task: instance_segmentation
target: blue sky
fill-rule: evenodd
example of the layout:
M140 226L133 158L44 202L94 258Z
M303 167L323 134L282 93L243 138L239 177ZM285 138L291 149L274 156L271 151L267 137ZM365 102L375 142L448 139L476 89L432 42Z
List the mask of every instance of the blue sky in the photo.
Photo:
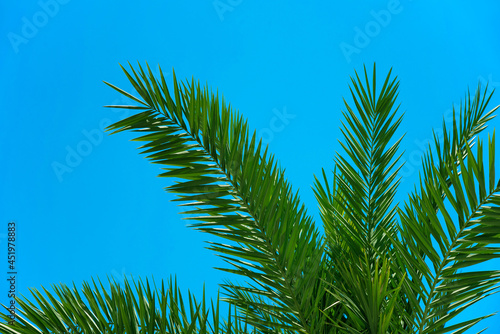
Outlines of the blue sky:
M365 63L370 66L375 62L382 77L391 66L401 82L399 100L405 115L399 135L406 133L402 146L407 163L403 171L398 201L405 201L405 195L417 181L423 147L432 137L432 129L440 127L444 116L448 120L453 103L458 104L469 86L473 92L479 81L490 81L490 87L500 88L499 2L495 1L467 2L409 0L332 2L223 0L178 2L170 1L116 1L88 2L73 0L5 1L0 4L0 97L2 121L0 125L0 254L5 254L7 221L17 221L17 290L25 295L30 287L48 286L59 282L79 284L93 276L111 275L120 281L122 274L160 279L176 274L182 288L201 292L204 281L209 295L215 295L218 285L226 275L211 268L222 265L215 255L204 249L207 236L188 229L178 214L180 210L170 200L175 197L162 189L174 181L157 178L158 169L139 155L128 134L109 136L102 131L103 127L126 116L125 112L106 109L102 105L128 103L119 94L104 84L103 79L125 89L132 89L118 65L138 61L160 66L169 74L174 67L178 78L196 78L222 92L228 100L248 118L250 124L269 144L312 214L318 217L312 189L313 175L320 173L321 167L332 168L335 151L339 150L342 97L348 98L348 78ZM470 311L468 316L500 310L500 297L494 295ZM483 322L480 327L491 326L485 333L500 333L500 315ZM0 280L0 302L7 302L5 280ZM500 119L490 122L489 132L500 125ZM498 93L491 102L490 107L500 104ZM490 269L499 267L499 261L483 266Z

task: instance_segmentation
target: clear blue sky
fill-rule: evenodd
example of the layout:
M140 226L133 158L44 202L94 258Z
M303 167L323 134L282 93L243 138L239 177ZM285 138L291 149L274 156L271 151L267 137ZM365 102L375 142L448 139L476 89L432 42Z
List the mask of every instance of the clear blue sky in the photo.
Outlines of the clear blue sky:
M454 103L459 104L468 86L473 90L481 79L500 89L499 1L470 2L409 0L335 2L219 0L215 1L115 1L42 0L38 1L1 1L0 6L0 158L0 258L5 259L6 223L14 219L18 226L18 291L26 295L28 287L48 286L59 282L79 284L93 276L113 275L119 280L122 274L161 279L176 273L182 287L200 293L204 281L210 296L216 293L218 284L226 275L211 268L222 264L215 255L203 248L207 236L186 228L170 195L162 189L174 180L156 178L159 169L139 155L128 134L109 136L102 132L102 127L125 116L101 106L126 102L101 80L131 89L118 64L138 61L160 64L167 73L174 67L179 78L193 76L218 88L268 142L311 212L318 217L315 200L310 186L322 167L331 168L335 151L339 149L342 96L348 97L348 81L354 70L376 61L381 76L392 66L401 81L399 100L405 115L400 134L407 133L402 145L407 162L398 198L401 202L417 180L422 145L431 139L431 129L439 127ZM500 311L500 296L493 296L473 309L468 315L480 314L481 309ZM480 326L491 326L485 333L500 333L500 314ZM284 127L273 126L277 114L288 115ZM0 279L0 302L6 302L6 281ZM500 104L500 93L493 98L491 107ZM500 119L494 119L489 130L500 126ZM65 165L69 169L57 172L53 166ZM500 268L498 261L483 268ZM6 269L6 260L0 267Z

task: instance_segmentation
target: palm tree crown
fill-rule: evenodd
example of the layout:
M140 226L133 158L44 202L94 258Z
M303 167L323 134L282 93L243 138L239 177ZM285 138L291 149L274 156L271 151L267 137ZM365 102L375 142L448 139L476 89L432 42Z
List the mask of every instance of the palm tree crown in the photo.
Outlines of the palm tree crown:
M454 110L452 127L443 124L443 139L435 135L434 147L429 146L424 158L420 181L404 203L394 204L399 183L398 172L402 166L398 149L402 138L393 139L402 119L396 101L400 82L389 73L378 89L375 65L371 77L365 67L361 77L357 73L351 80L352 104L345 103L342 146L343 152L335 155L335 170L316 177L313 189L318 202L324 233L320 232L273 156L249 128L245 119L218 95L193 80L179 83L174 74L173 87L168 88L162 70L156 78L150 68L140 66L125 71L139 98L111 84L107 84L134 101L135 105L115 105L107 107L133 109L139 113L108 127L113 132L131 131L139 135L133 140L143 142L142 151L153 162L161 165L163 177L174 177L177 181L166 190L176 194L194 228L220 237L220 241L210 243L210 248L227 261L227 266L219 269L245 277L244 283L226 282L221 285L225 300L229 302L229 313L223 317L219 312L219 300L207 306L204 296L199 302L190 294L184 301L174 280L157 287L147 280L119 285L111 281L110 291L101 283L85 284L81 296L76 287L54 286L55 293L32 291L38 304L19 299L21 310L13 324L5 313L0 328L4 333L368 333L463 333L490 314L460 323L452 322L456 316L478 301L492 294L500 285L500 271L479 271L474 265L500 256L500 184L495 175L495 135L489 136L486 144L476 138L492 118L497 107L486 111L492 95L479 87L474 95L468 94L458 110Z

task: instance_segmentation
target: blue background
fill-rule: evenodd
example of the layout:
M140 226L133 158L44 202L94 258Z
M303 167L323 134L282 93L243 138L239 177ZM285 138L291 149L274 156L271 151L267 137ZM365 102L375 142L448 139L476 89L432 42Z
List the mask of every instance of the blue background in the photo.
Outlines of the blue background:
M421 156L434 128L440 128L444 116L449 123L452 104L459 103L469 86L473 92L479 81L490 81L490 87L500 87L499 3L495 1L470 2L409 0L333 2L220 0L216 1L114 1L44 0L0 3L0 158L0 227L0 260L6 257L6 225L11 220L17 221L17 291L27 295L29 287L49 286L59 282L80 284L92 277L109 275L120 281L123 274L161 279L176 274L182 288L200 293L205 281L208 296L214 296L225 274L212 268L223 264L204 246L208 236L186 228L171 200L175 197L162 189L174 180L155 177L160 170L140 156L129 134L107 136L101 128L126 116L125 112L106 109L102 105L129 103L104 83L103 79L129 91L131 87L118 65L136 61L160 64L168 74L174 67L179 78L194 77L224 93L227 99L248 118L250 124L269 144L312 214L319 218L311 186L321 167L332 168L335 151L339 150L342 97L349 98L349 76L376 61L381 77L392 67L401 81L399 100L405 115L399 134L407 133L402 144L405 160L398 200L403 202L417 180ZM469 310L467 317L500 310L500 297L495 295ZM491 327L484 333L500 333L499 315L485 321L475 328ZM0 302L8 302L6 279L0 279ZM499 269L499 261L483 265L484 269ZM277 114L287 114L286 122L276 123ZM500 95L495 95L489 107L500 104ZM500 125L500 119L494 119L488 131ZM7 263L3 259L0 266L6 270Z

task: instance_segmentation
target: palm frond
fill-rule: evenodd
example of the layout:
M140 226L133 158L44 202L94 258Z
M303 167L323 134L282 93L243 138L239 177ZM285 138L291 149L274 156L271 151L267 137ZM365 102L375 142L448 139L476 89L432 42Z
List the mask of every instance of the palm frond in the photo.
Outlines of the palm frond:
M36 305L27 298L15 298L19 306L17 318L14 322L5 314L0 315L7 323L0 323L1 332L7 334L40 334L55 333L90 334L117 333L142 334L146 333L157 334L178 333L245 334L256 333L235 310L231 305L228 313L224 319L221 315L219 299L208 308L204 294L200 303L189 291L187 301L184 300L176 281L161 282L160 288L146 280L132 281L132 285L126 277L122 288L117 282L109 280L109 288L105 288L101 281L84 282L82 290L78 291L74 285L72 289L64 284L53 285L53 293L42 287L43 293L34 288L30 290Z
M420 234L420 245L414 245L410 239L403 241L418 248L432 249L433 241L430 234L421 233L426 230L425 225L429 223L429 218L417 217L416 209L422 207L421 194L427 194L432 191L438 193L445 199L447 190L452 185L447 171L460 163L460 158L464 159L475 142L475 136L487 127L487 122L494 118L493 112L497 110L498 106L486 113L486 109L493 93L487 94L487 87L483 92L480 85L472 98L470 92L466 96L465 101L461 104L458 117L455 108L453 108L453 124L450 132L443 120L443 131L444 137L442 143L437 134L434 135L437 154L432 150L430 144L424 158L420 187L416 188L414 192L410 194L409 199L399 211L401 222L401 229L408 229L405 223L409 218L420 224L420 228L414 227L412 233ZM426 267L426 254L422 249L419 254L406 254L406 249L402 252L397 251L399 243L392 234L391 238L396 246L395 251L392 255L393 261L393 269L399 276L406 272L411 279L404 283L402 290L412 292L402 294L407 302L405 308L408 314L406 318L410 327L414 326L412 319L419 316L420 310L418 306L422 303L423 291L417 292L420 288L419 282L423 280L431 280L429 272L419 270L420 266ZM439 212L440 208L431 195L426 207L430 211ZM426 180L438 180L432 183L434 190L430 189ZM490 163L489 170L494 172L494 164ZM412 261L412 266L406 267ZM493 187L490 182L490 191Z
M232 243L212 243L210 247L221 255L232 266L223 270L247 277L259 284L261 288L252 290L256 294L269 297L269 289L273 291L271 299L286 306L283 311L288 313L295 329L299 331L311 332L310 323L311 314L315 308L311 287L317 285L317 273L320 269L323 250L322 238L298 197L286 180L283 171L269 153L249 130L246 121L220 98L193 81L180 85L174 77L172 98L160 68L160 78L155 78L149 68L147 74L139 64L139 70L124 71L142 100L135 97L110 84L114 88L136 101L145 111L109 126L115 132L130 130L142 134L135 140L146 142L141 148L152 162L166 166L161 176L175 177L182 180L166 189L176 194L191 216L187 218L200 221L192 225L195 229L222 237Z
M432 177L420 183L421 194L417 197L413 197L405 212L401 211L401 242L395 244L400 254L400 259L413 279L406 292L411 297L414 320L412 324L417 333L449 332L453 330L464 331L489 315L447 327L445 325L470 306L489 295L499 288L500 274L498 270L482 271L474 270L473 266L479 263L500 257L500 247L494 245L500 243L500 183L495 178L495 148L493 135L488 144L489 160L489 175L485 175L483 149L482 141L478 141L476 157L470 147L466 144L464 157L459 153L457 163L450 163L442 173L435 165Z
M399 169L397 165L400 158L397 153L401 138L392 143L392 138L401 122L402 116L396 117L399 107L395 106L399 83L388 74L379 92L376 88L376 70L374 66L372 79L370 81L365 67L363 82L356 72L356 78L351 78L352 83L351 92L355 107L351 108L345 100L346 111L343 113L346 120L342 127L345 143L340 142L346 154L337 153L335 169L331 183L323 170L323 181L316 180L314 191L318 201L327 239L328 253L334 264L329 270L331 278L326 281L333 287L332 294L337 297L343 306L347 321L342 325L345 330L367 330L371 333L385 330L387 324L394 322L386 319L393 316L395 302L385 311L389 300L395 301L401 284L398 279L387 280L388 286L382 289L387 294L382 298L376 294L377 289L366 289L372 286L372 275L388 275L389 271L385 263L381 268L378 263L380 256L382 261L390 258L391 240L388 235L396 235L396 218L397 207L392 204L399 182L397 175ZM383 299L384 303L364 302ZM352 266L345 268L346 262ZM397 309L397 318L401 309Z
M335 224L339 233L348 245L353 254L358 255L366 251L371 254L387 252L390 243L386 236L387 231L394 229L396 209L392 204L399 182L397 178L398 169L397 164L400 157L397 153L401 138L392 143L390 142L402 120L402 115L397 117L399 106L395 107L398 85L397 78L391 79L391 71L387 76L381 90L377 94L376 85L376 70L374 65L373 78L370 83L365 67L365 84L356 73L356 78L351 78L352 83L351 92L355 107L354 111L345 101L346 110L343 114L346 120L341 129L344 135L345 143L340 142L346 154L337 153L336 166L339 172L337 179L339 196L334 197L334 201L339 201L343 208L342 212L335 215L333 220L324 224Z

